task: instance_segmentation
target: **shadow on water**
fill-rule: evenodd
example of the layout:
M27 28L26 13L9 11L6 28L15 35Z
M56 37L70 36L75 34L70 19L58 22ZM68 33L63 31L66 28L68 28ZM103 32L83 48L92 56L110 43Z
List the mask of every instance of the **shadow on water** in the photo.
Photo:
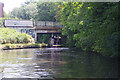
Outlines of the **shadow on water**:
M0 54L0 77L3 78L53 78L51 77L60 78L118 78L118 61L119 60L115 59L104 57L100 55L92 53L88 53L80 51L71 51L67 48L41 48L39 49L27 49L17 50L1 51Z

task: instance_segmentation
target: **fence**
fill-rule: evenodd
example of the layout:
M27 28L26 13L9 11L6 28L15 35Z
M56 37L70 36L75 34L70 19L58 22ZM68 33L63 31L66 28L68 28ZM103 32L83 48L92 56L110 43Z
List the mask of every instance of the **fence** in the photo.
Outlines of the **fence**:
M44 21L34 21L34 26L37 27L61 27L63 26L59 23L61 22L56 22Z

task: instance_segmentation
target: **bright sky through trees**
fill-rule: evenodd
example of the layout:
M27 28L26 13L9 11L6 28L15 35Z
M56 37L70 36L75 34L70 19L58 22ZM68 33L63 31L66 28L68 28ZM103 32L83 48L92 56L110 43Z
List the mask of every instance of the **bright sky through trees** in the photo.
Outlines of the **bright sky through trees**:
M27 0L0 0L0 2L4 3L4 10L7 14L10 10L11 12L13 8L18 7L24 2Z

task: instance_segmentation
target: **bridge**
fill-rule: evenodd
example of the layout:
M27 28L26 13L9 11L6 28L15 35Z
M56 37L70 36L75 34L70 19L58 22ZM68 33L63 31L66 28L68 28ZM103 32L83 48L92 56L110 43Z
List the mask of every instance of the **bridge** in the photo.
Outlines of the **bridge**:
M46 21L39 21L25 20L12 20L6 19L8 20L4 20L4 27L11 28L15 29L20 32L23 33L23 32L28 34L32 36L35 40L37 43L37 35L40 34L62 34L60 33L62 32L58 31L62 29L62 24L61 26L60 22L56 22Z
M44 21L36 21L34 22L35 32L35 41L37 41L37 34L60 34L62 33L58 30L62 29L62 24L61 26L60 22L56 22Z

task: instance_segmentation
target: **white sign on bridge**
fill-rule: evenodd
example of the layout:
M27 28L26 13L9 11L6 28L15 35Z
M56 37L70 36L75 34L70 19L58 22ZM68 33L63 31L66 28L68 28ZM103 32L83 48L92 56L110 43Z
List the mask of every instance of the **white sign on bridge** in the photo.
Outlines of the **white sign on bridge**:
M8 19L4 20L4 26L9 27L10 26L14 27L15 25L16 27L18 26L22 27L20 26L28 26L33 27L33 21L29 20L8 20L10 19L6 20Z

